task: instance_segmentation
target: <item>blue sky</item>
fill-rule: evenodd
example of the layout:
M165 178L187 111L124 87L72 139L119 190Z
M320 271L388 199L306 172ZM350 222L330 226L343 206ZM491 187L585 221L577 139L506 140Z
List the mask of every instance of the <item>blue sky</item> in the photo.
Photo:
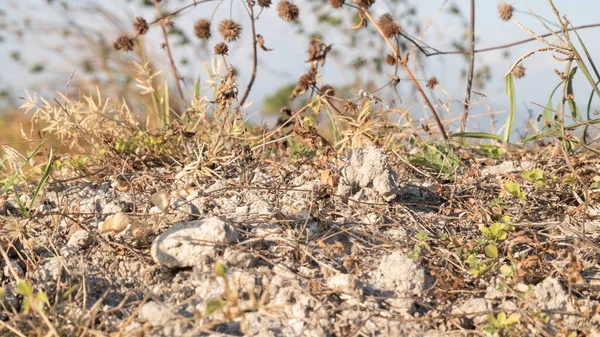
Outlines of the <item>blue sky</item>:
M259 114L263 98L283 85L294 82L309 68L305 61L308 39L295 33L296 27L280 20L273 5L270 10L263 12L257 23L257 32L265 37L268 46L276 49L269 53L261 52L257 79L250 98L256 103L249 109ZM10 87L14 94L21 95L23 88L47 89L51 91L62 90L73 69L67 64L54 64L46 77L46 87L40 87L39 77L32 75L9 58L10 50L20 48L26 51L22 56L29 61L58 61L56 57L46 53L40 45L44 43L48 45L59 43L43 36L16 41L10 38L1 45L0 52L0 88ZM531 102L545 105L551 91L558 82L554 69L564 70L564 63L555 61L551 53L538 53L525 61L526 77L516 81L518 120L521 124L529 118L528 109L532 109L536 116L541 110ZM509 58L504 57L505 50L477 54L476 65L488 64L491 68L491 80L485 89L481 90L487 97L478 104L471 114L482 114L508 110L508 100L505 95L503 75L517 58L529 51L543 46L538 41L510 48ZM460 76L460 70L466 66L461 56L432 56L425 60L425 73L417 72L419 78L435 76L439 79L441 88L449 94L450 99L440 90L435 91L434 101L440 100L451 103L451 116L456 116L463 110L460 102L464 97L466 82ZM528 38L527 34L513 23L501 21L496 14L499 1L479 0L476 4L476 22L477 48L485 48ZM423 37L423 41L442 50L452 50L451 41L462 36L464 31L460 20L444 11L434 21ZM594 0L556 0L555 4L576 26L597 23L600 3ZM252 55L247 16L240 6L234 6L230 18L241 22L246 32L241 39L230 46L229 61L241 69L250 69ZM44 14L45 1L33 0L16 1L12 0L1 0L0 8L15 19L27 12L33 17L34 24L51 26L57 24L52 16ZM436 0L412 1L417 4L419 21L423 23L429 22L444 3L446 9L454 3L467 16L469 11L469 0L450 1ZM356 80L340 63L328 62L322 72L322 82L337 85L349 84ZM114 1L114 8L104 2L103 6L127 23L139 14L151 19L154 15L152 8L140 13L137 7L129 4L125 11L116 9L122 8L124 1ZM177 21L178 26L191 27L197 18L211 15L215 3L209 3L198 7ZM599 28L591 28L579 32L593 58L600 59L600 47L596 42ZM194 65L190 68L192 73L205 74L200 61L210 61L210 54L191 49L177 54L188 56ZM412 108L418 112L421 101L410 97L413 91L410 83L404 80L399 87L404 100L400 108ZM556 20L547 0L533 0L526 2L536 13L552 22ZM576 99L584 109L590 91L589 86L583 77L579 76L575 84ZM519 12L514 15L527 27L538 33L544 33L545 29L533 16ZM375 17L394 10L392 1L378 0L372 8ZM334 48L344 49L348 40L342 35L325 33L325 43L334 43ZM229 1L220 5L215 14L215 21L230 15ZM250 73L242 71L238 77L241 88L245 88ZM510 1L518 11L528 12L524 1ZM73 6L84 6L94 1L88 0L70 0L69 4ZM489 119L481 117L478 128L489 130ZM107 29L107 39L113 40L115 29ZM159 48L154 48L155 57L165 59ZM304 0L296 1L301 10L309 4ZM91 21L85 23L101 27L108 23ZM219 41L215 30L210 45ZM148 43L160 43L156 35ZM75 50L73 56L86 52ZM367 36L356 33L359 40ZM383 77L380 84L385 84L388 78ZM310 27L312 22L305 22L304 27ZM164 71L170 78L170 74L165 66ZM360 50L367 55L372 51ZM188 2L172 2L177 5ZM368 78L369 74L362 74L363 78ZM400 77L407 77L400 71ZM441 113L448 119L448 113Z

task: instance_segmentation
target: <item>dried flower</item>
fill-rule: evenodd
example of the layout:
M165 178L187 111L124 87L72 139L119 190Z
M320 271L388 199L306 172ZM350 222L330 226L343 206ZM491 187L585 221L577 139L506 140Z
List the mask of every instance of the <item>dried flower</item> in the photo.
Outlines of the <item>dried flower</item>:
M129 37L125 35L121 35L113 44L113 48L116 50L133 51L133 40L129 38Z
M319 91L319 95L324 96L335 96L335 89L330 85L326 84L322 86L321 87Z
M439 82L436 77L431 77L428 81L426 86L430 89L433 90L439 83Z
M498 6L498 13L501 20L506 21L510 20L512 17L514 9L514 7L506 2L501 2Z
M330 4L333 8L341 8L345 1L346 0L329 0Z
M291 95L290 96L290 100L294 100L297 96L304 94L310 87L310 86L315 84L316 82L316 71L313 69L308 73L301 76L298 82Z
M358 5L358 6L362 8L367 9L371 7L375 1L376 0L353 0L354 3Z
M385 60L386 64L390 65L394 65L397 64L397 59L394 55L388 54L387 53Z
M204 18L197 20L194 25L194 30L195 36L201 39L206 40L210 38L211 36L210 25L210 21L207 19Z
M400 26L395 22L390 14L385 14L380 17L380 18L378 23L383 32L384 36L388 38L395 36L400 34Z
M258 3L260 7L265 8L269 8L272 3L271 0L258 0Z
M235 41L239 38L242 29L241 25L232 20L226 19L219 24L219 31L223 39L227 42Z
M214 53L217 55L227 55L228 51L228 47L226 43L222 42L221 42L214 46Z
M147 33L149 29L149 26L145 19L142 17L136 17L136 19L134 21L133 25L137 34L139 35L143 35Z
M358 113L358 108L352 99L348 99L345 103L343 109L344 113L350 115L354 115Z
M289 22L293 21L297 19L299 15L299 8L294 4L286 0L283 0L278 3L277 8L279 16L285 21Z
M525 76L525 68L520 64L518 64L518 65L514 67L512 71L512 75L516 78L519 79Z

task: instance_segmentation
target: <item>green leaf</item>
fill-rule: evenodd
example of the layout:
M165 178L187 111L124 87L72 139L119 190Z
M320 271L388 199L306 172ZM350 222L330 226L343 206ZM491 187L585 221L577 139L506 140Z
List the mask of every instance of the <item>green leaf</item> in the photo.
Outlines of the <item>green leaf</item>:
M205 312L205 316L209 316L216 311L222 309L226 304L226 303L223 299L216 297L218 298L213 298L207 301Z
M33 295L33 289L30 283L24 280L20 280L17 285L17 293L21 294L22 295L28 297Z
M51 173L53 165L52 165L54 149L55 148L51 147L47 164L43 174L40 180L32 197L29 207L29 209L31 209L39 194L39 193L47 181Z
M67 289L61 296L63 300L65 299L78 288L78 284L75 284Z
M505 325L506 317L506 313L502 312L500 312L497 317L497 321L500 326L504 326Z
M459 137L483 139L488 139L502 141L503 137L491 133L481 132L459 132L450 135L451 139L453 137Z
M505 130L503 140L507 144L510 138L514 124L515 119L516 107L516 97L513 78L512 74L509 74L506 79L506 94L508 95L510 102L510 110L505 127Z
M217 262L215 266L215 273L217 277L225 277L227 273L227 269L225 265L223 263L219 262Z
M1 299L4 295L6 291L5 288L1 287L0 288L0 297Z
M424 230L420 230L417 235L416 238L420 241L425 241L427 239L427 235Z
M495 245L491 244L490 244L485 247L485 252L486 256L492 259L496 259L498 256L498 249Z
M553 111L552 99L554 95L557 90L561 85L564 82L559 82L554 89L551 94L549 98L541 116L544 120L544 124L543 126L545 129L546 125L550 125L553 121L552 115Z
M512 325L518 322L520 319L521 318L520 314L513 314L506 319L504 324L507 325Z
M511 266L505 264L500 267L500 271L504 276L508 276L507 277L512 275L513 271Z
M579 67L574 67L571 71L568 77L567 84L567 97L574 97L573 86L572 82L575 74L578 68ZM581 120L581 116L576 104L573 99L568 99L567 101L570 109L572 117L576 119L577 120Z

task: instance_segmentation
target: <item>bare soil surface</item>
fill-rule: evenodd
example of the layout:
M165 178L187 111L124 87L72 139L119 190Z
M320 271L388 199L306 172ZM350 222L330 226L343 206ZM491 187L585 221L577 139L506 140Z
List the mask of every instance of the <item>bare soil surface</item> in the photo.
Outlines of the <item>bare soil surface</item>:
M289 160L273 160L248 156L210 177L180 178L183 168L155 168L109 176L93 175L62 181L50 180L41 194L42 202L29 220L21 216L14 195L0 201L0 236L3 258L0 263L0 285L5 292L0 301L0 336L32 335L48 331L64 336L517 336L600 336L600 221L596 219L598 194L594 184L600 162L582 155L568 165L550 149L498 160L463 152L460 165L452 173L444 175L406 160L407 156L374 148L354 149L346 156L318 156ZM27 280L36 293L44 293L49 300L42 313L24 308L25 296L19 290L19 280ZM506 182L517 183L521 195L507 187ZM574 169L581 181L569 180ZM573 186L588 186L584 193ZM544 174L532 177L535 168Z

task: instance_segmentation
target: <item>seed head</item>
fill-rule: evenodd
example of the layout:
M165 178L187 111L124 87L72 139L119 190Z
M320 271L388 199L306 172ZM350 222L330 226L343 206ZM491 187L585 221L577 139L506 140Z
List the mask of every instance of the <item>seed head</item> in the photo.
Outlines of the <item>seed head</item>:
M387 53L385 61L387 65L396 65L397 63L397 59L394 55L388 54Z
M506 2L501 2L498 6L498 13L501 20L506 21L510 20L512 18L514 7Z
M129 38L129 37L125 35L121 35L113 44L113 48L116 50L133 51L133 40Z
M315 84L316 82L316 72L313 68L309 73L302 75L298 81L298 82L291 95L290 96L290 100L293 101L296 97L305 93L310 87L310 86Z
M512 74L515 78L519 79L525 76L525 68L520 64L519 64L512 70Z
M286 0L283 0L278 3L277 8L279 16L285 21L289 22L293 21L297 19L299 15L299 8L294 4Z
M258 0L258 3L260 7L265 8L269 8L272 3L272 1L270 0Z
M214 46L214 53L217 55L227 55L228 51L228 47L226 43L222 42L221 42Z
M439 82L435 76L429 79L426 86L430 89L433 90L439 83Z
M241 25L232 20L226 19L220 22L219 27L219 32L224 40L228 42L234 41L238 39L241 33L242 28Z
M341 8L345 1L346 0L329 0L330 4L333 8Z
M195 36L201 39L206 40L210 38L211 36L210 26L210 22L208 19L202 18L198 20L197 20L194 25L194 30Z
M335 89L330 85L326 84L322 86L321 87L319 91L319 95L324 96L328 96L330 97L335 96Z
M391 38L392 37L400 34L400 26L395 22L390 14L385 14L380 17L380 18L378 23L382 30L384 34L387 38Z
M376 0L353 0L353 2L357 5L362 8L367 9L371 7L375 1Z
M139 35L143 35L146 34L149 29L149 26L145 19L142 17L136 17L136 19L134 21L133 25L137 34Z

